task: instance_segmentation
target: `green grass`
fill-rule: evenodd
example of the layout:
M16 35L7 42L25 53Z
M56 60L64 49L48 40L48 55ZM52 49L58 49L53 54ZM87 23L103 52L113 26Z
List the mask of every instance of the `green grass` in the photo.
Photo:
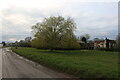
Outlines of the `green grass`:
M19 49L12 48L13 51L27 58L37 62L39 63L55 69L72 75L82 78L94 78L117 78L118 76L118 53L116 52L96 51L98 50L79 51L81 50L71 51L61 51L57 50L53 52L51 52L48 50L41 50L33 48L17 48Z

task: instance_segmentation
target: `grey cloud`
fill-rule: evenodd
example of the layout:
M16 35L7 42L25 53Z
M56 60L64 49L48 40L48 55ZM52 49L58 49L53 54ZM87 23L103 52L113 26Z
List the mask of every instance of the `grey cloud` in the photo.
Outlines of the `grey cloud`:
M110 38L115 38L115 37L117 34L117 11L115 10L113 10L115 7L112 7L112 9L112 11L108 11L112 13L110 13L106 14L107 11L103 12L101 12L103 8L101 8L99 12L96 12L100 9L96 10L98 8L93 8L92 4L94 4L93 2L91 5L91 2L89 6L89 3L82 5L80 4L82 3L70 3L72 4L67 4L64 6L60 8L56 9L49 9L43 10L39 8L33 8L27 9L19 7L10 7L2 11L3 17L2 16L3 34L3 40L9 41L8 40L11 38L16 38L17 40L22 39L27 36L30 36L31 34L31 26L36 23L41 21L44 18L49 16L56 15L68 16L72 17L75 21L77 25L77 29L75 33L78 36L86 33L90 34L91 38L98 37L105 38L103 37L108 36ZM19 22L19 18L18 16L18 20L13 20L9 19L11 15L12 16L14 17L17 16L19 15L23 17L21 19L25 20L25 22L23 23L18 24ZM97 7L97 4L94 5L94 7ZM99 5L99 7L102 6L104 6L103 5ZM106 7L106 9L110 6ZM112 5L110 5L111 8ZM105 6L105 3L104 5ZM92 8L89 8L90 7ZM18 36L15 36L16 35Z
M24 40L25 37L28 37L28 35L3 35L2 40L8 42L13 42L21 40Z

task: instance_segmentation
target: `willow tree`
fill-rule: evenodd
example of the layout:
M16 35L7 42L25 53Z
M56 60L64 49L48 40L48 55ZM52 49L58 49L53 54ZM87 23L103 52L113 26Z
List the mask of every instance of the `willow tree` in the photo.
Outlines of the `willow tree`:
M67 39L69 43L72 42L71 40L73 40L76 45L77 43L74 33L73 33L76 28L76 26L73 20L74 19L69 18L71 17L65 19L65 18L61 16L56 16L58 17L52 16L54 17L45 18L42 22L38 23L33 26L32 27L33 30L35 34L35 38L39 39L41 41L39 42L43 44L40 45L46 44L44 45L46 46L52 51L57 47L59 46L60 47L61 43L64 47L65 46L68 44L64 44L62 43L66 42ZM70 42L69 41L70 38Z

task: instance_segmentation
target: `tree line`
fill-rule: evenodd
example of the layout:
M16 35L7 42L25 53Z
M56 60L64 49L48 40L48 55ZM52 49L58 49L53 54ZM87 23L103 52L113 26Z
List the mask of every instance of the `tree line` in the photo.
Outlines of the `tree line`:
M89 34L87 34L80 36L80 39L77 38L74 33L76 29L76 25L73 19L69 17L65 18L61 16L53 16L51 17L46 18L41 22L37 23L31 27L33 31L34 36L33 40L31 37L26 37L25 40L21 40L18 42L17 40L16 42L12 44L12 46L21 47L32 47L40 49L50 49L52 51L56 49L56 50L59 49L68 49L66 50L70 49L71 50L76 49L80 49L81 47L79 43L78 44L78 40L80 40L84 42L85 43L102 40L98 38L94 38L94 40L88 41L90 37ZM120 49L120 34L119 34L116 40L116 48L119 49ZM3 42L3 45L5 45L5 42Z

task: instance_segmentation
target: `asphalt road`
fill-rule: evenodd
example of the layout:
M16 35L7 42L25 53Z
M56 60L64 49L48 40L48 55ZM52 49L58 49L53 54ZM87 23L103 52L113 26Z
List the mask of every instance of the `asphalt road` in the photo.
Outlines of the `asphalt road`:
M2 71L2 78L71 78L67 75L63 74L56 71L43 66L36 63L28 60L14 53L10 50L6 48L4 48L3 50L2 48L2 52L0 48L0 56L2 53L2 57L0 61L0 64L2 61L2 69L0 71Z

